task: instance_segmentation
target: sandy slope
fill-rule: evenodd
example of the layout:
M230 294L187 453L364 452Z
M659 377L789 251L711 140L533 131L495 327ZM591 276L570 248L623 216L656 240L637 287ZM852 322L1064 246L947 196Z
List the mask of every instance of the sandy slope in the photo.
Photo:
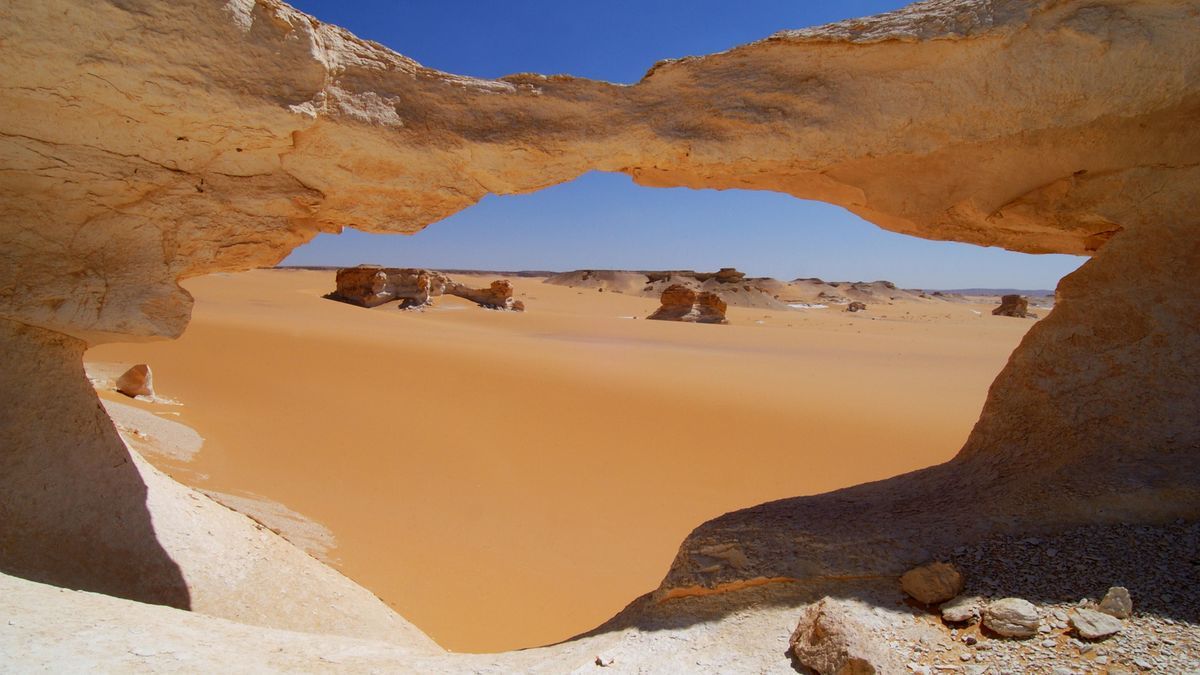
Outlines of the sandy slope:
M448 648L471 652L544 644L593 627L660 581L684 535L706 518L756 503L878 479L948 459L958 449L978 415L986 389L1032 321L989 316L990 306L928 301L879 305L859 314L828 310L773 311L731 308L728 327L642 321L658 304L650 299L545 285L538 279L512 279L529 312L490 312L448 296L427 312L400 312L392 305L369 310L321 299L333 286L333 272L257 271L193 279L185 285L197 298L193 322L178 342L101 346L88 352L89 362L150 362L159 395L184 405L134 403L199 430L206 443L190 464L156 458L157 463L182 481L211 491L267 497L330 528L338 542L331 554L343 572L369 588Z

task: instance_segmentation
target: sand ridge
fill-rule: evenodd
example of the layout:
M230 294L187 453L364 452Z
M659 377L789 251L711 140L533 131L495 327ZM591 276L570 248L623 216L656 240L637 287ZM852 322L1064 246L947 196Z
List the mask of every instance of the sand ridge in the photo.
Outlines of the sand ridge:
M547 285L535 278L512 278L526 313L490 311L449 296L427 310L401 313L393 304L368 310L320 298L332 288L332 271L263 270L193 279L185 284L197 301L192 325L176 342L101 346L88 351L88 361L151 363L160 394L184 403L172 411L206 438L203 449L187 467L166 466L178 479L208 491L261 495L325 526L336 536L338 567L452 650L486 651L550 643L591 628L658 583L682 540L696 523L742 506L883 478L945 460L957 452L978 414L988 384L1033 321L989 316L990 306L927 301L881 305L853 315L836 309L776 311L730 307L728 327L643 321L658 304L652 299ZM485 286L493 277L462 277L473 285Z

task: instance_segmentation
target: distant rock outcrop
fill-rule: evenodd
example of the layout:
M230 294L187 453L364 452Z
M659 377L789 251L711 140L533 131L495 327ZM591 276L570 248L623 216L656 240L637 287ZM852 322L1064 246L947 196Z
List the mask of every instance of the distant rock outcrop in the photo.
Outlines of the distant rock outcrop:
M1028 316L1028 300L1020 295L1011 294L1002 296L1001 305L992 310L992 315L1006 316L1020 318L1024 318Z
M726 315L727 303L714 292L696 292L690 288L681 284L673 284L664 290L661 297L661 306L647 319L703 323L727 323Z
M374 265L360 265L356 267L339 269L336 278L337 289L325 297L365 307L374 307L395 300L400 301L400 309L418 308L431 305L434 297L446 294L461 297L488 308L523 311L524 303L513 299L513 287L508 280L496 280L488 288L474 289L454 281L447 275L433 270L414 268L386 268Z

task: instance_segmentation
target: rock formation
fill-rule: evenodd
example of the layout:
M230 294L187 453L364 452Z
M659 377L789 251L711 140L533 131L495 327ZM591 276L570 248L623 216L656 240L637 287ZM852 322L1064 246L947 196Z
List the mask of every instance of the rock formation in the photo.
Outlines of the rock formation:
M117 379L115 386L117 391L131 397L144 396L154 396L152 371L147 364L137 364L130 368Z
M365 307L373 307L399 299L401 309L418 308L432 304L433 298L445 294L461 297L487 308L524 311L524 303L513 299L513 287L508 280L493 281L488 288L474 289L454 281L448 275L432 270L408 268L387 268L371 265L360 265L356 267L339 269L336 278L336 290L326 297Z
M1025 318L1028 314L1028 300L1020 295L1008 294L1001 297L1001 304L992 311L992 315L1006 316L1020 318Z
M452 282L447 276L432 270L405 268L388 268L372 265L360 265L356 267L339 269L336 275L336 289L327 297L365 307L372 307L396 300L401 301L402 308L417 307L429 304L434 296L441 295Z
M446 294L458 296L476 303L485 308L498 309L506 309L520 311L524 311L524 303L513 299L513 286L508 280L498 280L492 282L488 288L482 289L472 289L464 285L456 283L450 283L446 288Z
M106 341L178 336L187 324L192 300L177 282L196 275L274 264L317 234L352 226L366 231L411 233L475 203L486 194L526 193L596 170L625 172L641 185L772 190L837 204L892 232L1031 252L1086 254L1093 259L1059 284L1055 310L1031 329L992 386L978 422L956 459L937 467L826 495L781 500L725 515L700 526L684 541L659 590L624 613L678 626L670 612L716 615L712 630L736 645L737 623L718 618L793 578L812 582L902 571L935 548L1005 530L1051 529L1100 520L1145 521L1200 514L1200 395L1190 365L1200 361L1200 240L1196 233L1200 178L1200 8L1196 1L930 0L885 15L781 34L711 56L659 63L635 86L526 74L488 81L440 73L274 1L16 0L1 5L0 237L0 395L0 570L23 577L270 626L402 639L417 646L420 637L368 594L242 518L137 465L98 404L79 364L85 346ZM710 563L702 551L734 542L744 554L738 564ZM536 656L567 659L575 647L568 642ZM131 604L130 614L156 618L165 614Z
M660 300L661 306L647 319L701 323L726 323L725 313L728 305L716 294L709 292L696 292L686 286L679 284L673 284L664 290Z

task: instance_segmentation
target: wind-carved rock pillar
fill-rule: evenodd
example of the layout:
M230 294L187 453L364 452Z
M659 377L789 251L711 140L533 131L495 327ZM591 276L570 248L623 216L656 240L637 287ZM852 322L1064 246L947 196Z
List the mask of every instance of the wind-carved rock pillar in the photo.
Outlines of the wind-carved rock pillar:
M29 579L146 602L189 608L189 592L179 567L158 543L146 502L147 488L85 374L81 360L86 345L80 340L40 328L0 319L0 398L4 403L0 408L0 571Z
M1028 482L1029 497L1041 489L1056 501L1079 498L1074 507L1092 511L1096 517L1119 517L1132 511L1142 516L1197 511L1195 476L1200 475L1200 386L1194 374L1200 359L1200 242L1193 222L1200 201L1193 197L1191 208L1155 209L1145 217L1162 219L1133 226L1111 239L1092 260L1059 283L1055 310L1031 329L991 388L982 415L956 461L989 466L996 482Z

